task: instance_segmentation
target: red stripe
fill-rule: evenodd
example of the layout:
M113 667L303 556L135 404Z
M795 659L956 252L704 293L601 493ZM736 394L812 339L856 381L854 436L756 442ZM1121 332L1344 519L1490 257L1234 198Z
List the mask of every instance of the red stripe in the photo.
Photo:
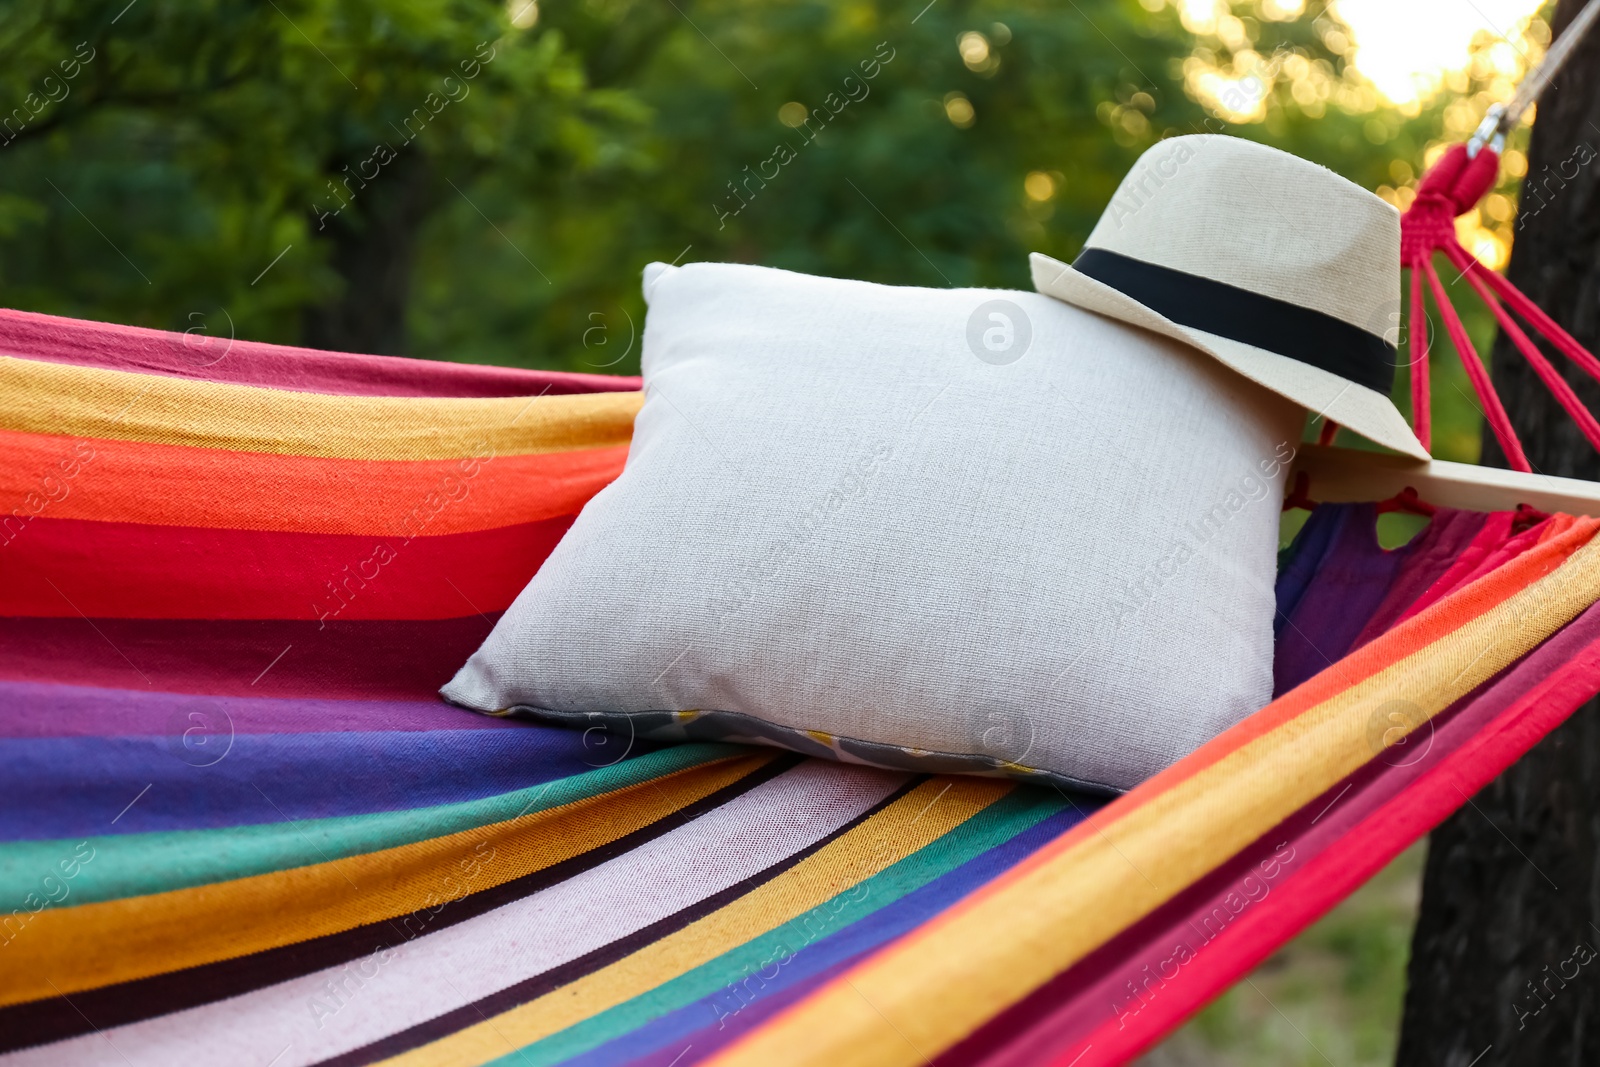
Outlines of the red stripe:
M159 619L0 618L0 677L19 681L58 682L118 689L218 695L359 700L432 698L485 639L497 615L425 621L333 621L324 626L312 621Z
M76 438L0 430L0 506L17 505L0 514L0 545L27 535L36 516L106 522L371 535L455 533L493 528L575 513L623 470L628 446L492 457L481 460L376 460L274 454L100 438Z
M1525 544L1522 538L1513 536L1511 530L1515 515L1511 512L1496 512L1488 515L1477 536L1435 582L1402 613L1395 625L1421 613L1465 583L1468 575L1476 573L1485 561L1509 544Z
M909 940L926 936L978 904L1024 878L1173 787L1316 706L1450 634L1558 568L1600 529L1600 521L1582 518L1559 536L1545 541L1495 571L1345 657L1131 790L1098 812L1095 820L1079 823L977 891L905 937Z
M194 322L188 333L178 333L0 309L0 351L21 358L206 381L253 385L294 391L368 396L496 397L639 390L640 378L551 371L323 351L233 339L227 319L219 314Z
M1430 831L1600 691L1600 641L1595 641L1555 669L1542 683L1520 697L1422 777L1348 831L1282 883L1272 895L1247 912L1185 967L1182 991L1154 999L1122 1027L1114 1017L1078 1043L1056 1051L1060 1067L1082 1055L1077 1067L1126 1062L1161 1038L1355 890L1419 837Z
M1196 960L1221 949L1241 917L1277 903L1292 877L1374 813L1389 804L1514 707L1550 684L1556 673L1591 646L1600 647L1600 609L1591 609L1522 661L1494 685L1451 706L1405 746L1392 749L1334 786L1152 913L1122 931L1085 958L988 1022L939 1058L953 1067L979 1063L1032 1064L1064 1051L1070 1056L1085 1051L1099 1029L1115 1018L1119 1034L1160 1003L1170 1013L1173 1002L1194 1007Z
M573 522L569 516L469 533L414 538L180 527L37 518L28 532L0 549L0 615L23 616L194 619L439 619L505 610Z

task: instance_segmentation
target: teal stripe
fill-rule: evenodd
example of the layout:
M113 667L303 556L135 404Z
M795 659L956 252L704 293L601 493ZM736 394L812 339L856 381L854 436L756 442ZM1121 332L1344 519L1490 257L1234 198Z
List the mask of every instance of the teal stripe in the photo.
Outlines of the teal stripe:
M329 861L422 841L546 810L635 785L721 758L749 753L748 749L726 744L691 744L665 749L590 772L483 799L418 809L216 829L158 832L89 838L94 854L67 883L68 893L61 906L91 903L191 887ZM20 908L27 893L43 894L42 880L52 875L59 879L58 863L73 860L78 839L16 842L0 845L0 911Z
M645 1025L652 1020L731 986L752 971L766 967L776 955L841 930L885 907L987 851L1002 844L1066 807L1057 793L1021 787L920 850L795 919L641 995L492 1062L497 1067L541 1067L556 1064Z

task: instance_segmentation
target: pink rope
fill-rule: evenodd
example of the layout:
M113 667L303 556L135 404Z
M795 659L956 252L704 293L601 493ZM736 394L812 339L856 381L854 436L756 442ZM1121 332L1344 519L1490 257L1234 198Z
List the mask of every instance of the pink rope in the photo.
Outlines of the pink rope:
M1485 268L1475 258L1470 258L1468 270L1471 275L1484 281L1510 306L1565 355L1596 380L1600 382L1600 360L1590 353L1564 329L1511 283L1498 274Z
M1428 322L1424 303L1423 272L1413 266L1410 281L1410 297L1408 347L1411 363L1412 419L1416 435L1425 450L1431 451L1431 398L1430 394Z
M1446 250L1449 257L1458 266L1493 313L1503 332L1510 338L1563 408L1576 423L1592 446L1600 451L1600 424L1582 403L1572 388L1504 308L1491 289L1479 275L1494 272L1472 270L1470 265L1478 263L1476 259L1459 248ZM1516 293L1526 303L1530 303L1522 294Z
M1422 264L1437 307L1463 366L1482 404L1484 413L1508 461L1515 470L1531 473L1531 467L1511 426L1509 418L1458 315L1455 310L1430 259Z
M1502 403L1448 296L1433 264L1433 253L1441 251L1462 273L1494 314L1497 323L1593 446L1600 451L1600 422L1583 404L1572 387L1511 315L1518 315L1596 381L1600 383L1600 361L1505 278L1483 266L1455 237L1454 218L1473 208L1493 186L1499 171L1499 155L1485 146L1472 155L1464 144L1448 150L1418 184L1416 197L1402 218L1401 265L1411 268L1410 315L1411 376L1413 419L1419 441L1429 448L1431 433L1427 321L1421 275L1425 275L1446 330L1480 401L1485 417L1513 469L1526 472L1532 470Z

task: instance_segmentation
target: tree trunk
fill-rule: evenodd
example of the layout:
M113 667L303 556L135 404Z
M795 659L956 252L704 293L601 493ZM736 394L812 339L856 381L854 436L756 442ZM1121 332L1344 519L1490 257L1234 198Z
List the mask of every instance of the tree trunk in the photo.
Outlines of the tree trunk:
M1432 833L1412 953L1397 1064L1491 1067L1502 1064L1600 1064L1600 821L1600 710L1591 702ZM1591 351L1600 352L1600 30L1583 42L1539 103L1509 277ZM1600 458L1503 335L1492 352L1492 376L1535 470L1549 474L1600 479ZM1600 411L1600 388L1547 348L1590 409ZM1583 0L1560 0L1553 23L1558 35L1582 7ZM1504 457L1485 426L1483 462L1503 466Z
M357 353L406 355L405 313L409 297L417 231L437 202L431 167L425 155L409 146L390 158L370 181L351 180L342 172L326 196L313 210L312 234L329 245L329 264L341 278L341 288L326 302L305 310L302 326L303 343L310 347ZM356 175L362 164L353 164L343 170Z

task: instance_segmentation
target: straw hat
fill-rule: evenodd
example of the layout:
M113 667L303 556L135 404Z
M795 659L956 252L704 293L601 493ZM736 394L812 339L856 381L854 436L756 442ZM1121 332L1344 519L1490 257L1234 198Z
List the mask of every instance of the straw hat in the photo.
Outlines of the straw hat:
M1399 217L1394 207L1321 166L1255 143L1227 136L1197 135L1169 138L1145 152L1122 182L1073 265L1037 253L1030 257L1036 290L1086 309L1184 341L1258 383L1380 444L1422 460L1430 457L1390 399L1397 354L1391 339L1400 306Z

